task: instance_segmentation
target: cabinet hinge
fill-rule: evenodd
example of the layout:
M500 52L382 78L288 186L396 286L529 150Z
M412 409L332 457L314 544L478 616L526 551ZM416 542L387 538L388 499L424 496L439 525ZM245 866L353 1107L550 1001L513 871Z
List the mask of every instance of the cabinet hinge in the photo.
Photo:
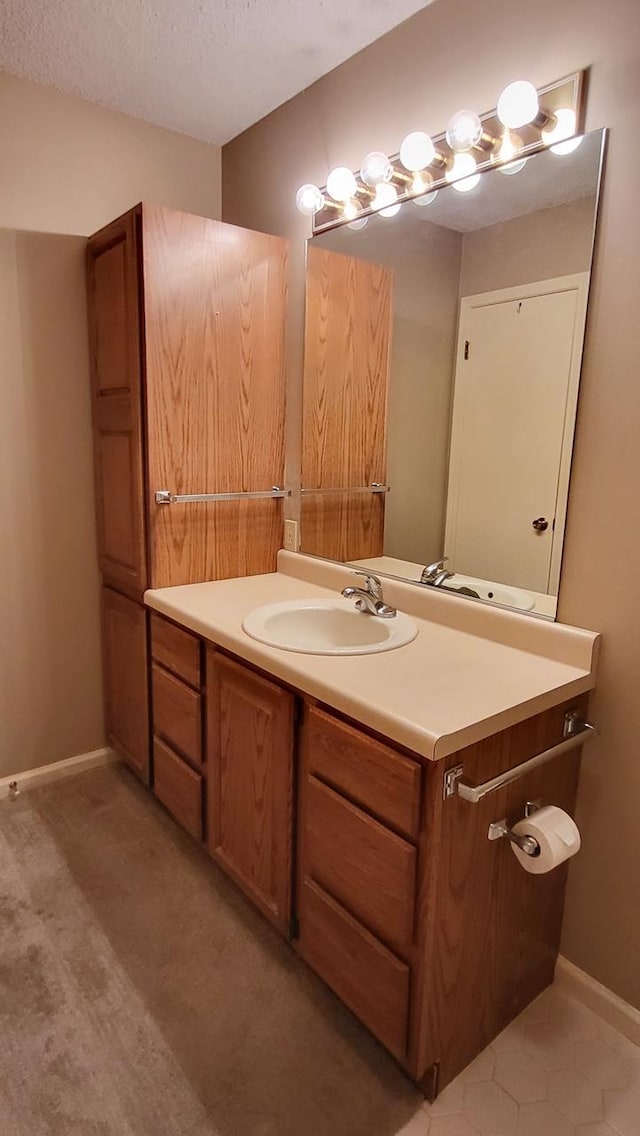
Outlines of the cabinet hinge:
M464 360L468 360L469 358L469 350L470 344L468 340L465 340L464 349Z

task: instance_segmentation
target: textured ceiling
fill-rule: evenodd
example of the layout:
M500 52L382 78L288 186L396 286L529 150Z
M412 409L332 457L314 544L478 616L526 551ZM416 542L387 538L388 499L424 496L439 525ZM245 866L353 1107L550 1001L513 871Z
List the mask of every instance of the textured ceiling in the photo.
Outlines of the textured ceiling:
M0 68L150 122L220 145L227 141L430 2L420 0L111 0L0 0Z

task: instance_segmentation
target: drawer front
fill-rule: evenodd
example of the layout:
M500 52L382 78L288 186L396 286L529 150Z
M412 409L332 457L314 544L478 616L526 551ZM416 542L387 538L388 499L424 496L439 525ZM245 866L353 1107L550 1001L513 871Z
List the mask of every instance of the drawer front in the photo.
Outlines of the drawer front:
M421 768L419 764L354 728L315 708L307 708L304 727L308 771L316 775L372 813L385 823L412 839L417 839L419 827Z
M352 913L369 929L401 952L410 946L413 932L416 865L416 849L313 777L308 777L305 787L306 801L303 838L304 872Z
M304 958L343 1001L396 1057L402 1059L406 1053L409 998L409 968L333 900L311 881L304 880L299 904L300 936L297 945Z
M203 791L203 779L180 758L163 742L156 738L153 743L154 759L154 794L188 833L200 842L203 837L202 811Z
M152 657L173 673L178 675L193 686L201 687L200 642L196 636L174 625L153 612L151 616L151 637Z
M152 672L153 706L153 730L155 735L167 741L177 752L197 765L202 764L202 727L201 696L181 681L153 663Z

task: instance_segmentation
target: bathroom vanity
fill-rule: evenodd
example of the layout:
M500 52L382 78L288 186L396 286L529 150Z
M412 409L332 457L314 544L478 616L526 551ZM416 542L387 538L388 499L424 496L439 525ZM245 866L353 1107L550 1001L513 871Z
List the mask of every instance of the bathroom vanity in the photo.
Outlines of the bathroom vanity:
M588 692L594 684L598 635L420 590L399 582L389 582L384 596L416 621L418 636L391 652L346 657L313 655L274 648L249 637L241 627L248 614L264 603L334 597L351 578L349 569L281 551L278 573L148 591L152 676L153 793L184 827L432 1098L552 979L559 940L567 864L543 876L526 874L504 840L489 841L488 824L505 817L512 824L524 815L526 802L553 803L571 812L575 805L580 748L536 768L475 804L446 792L447 772L461 764L466 783L483 783L562 741L566 712L585 715Z

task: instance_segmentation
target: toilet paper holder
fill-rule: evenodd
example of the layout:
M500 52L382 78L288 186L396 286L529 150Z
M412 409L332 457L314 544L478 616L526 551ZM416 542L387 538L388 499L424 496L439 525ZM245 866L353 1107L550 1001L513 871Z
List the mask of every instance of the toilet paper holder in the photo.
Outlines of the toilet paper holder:
M506 817L490 824L488 830L488 839L493 842L506 836L511 843L515 844L527 855L533 857L540 855L540 845L534 836L515 833L509 826ZM540 806L538 802L526 802L524 814L526 819L539 810Z

